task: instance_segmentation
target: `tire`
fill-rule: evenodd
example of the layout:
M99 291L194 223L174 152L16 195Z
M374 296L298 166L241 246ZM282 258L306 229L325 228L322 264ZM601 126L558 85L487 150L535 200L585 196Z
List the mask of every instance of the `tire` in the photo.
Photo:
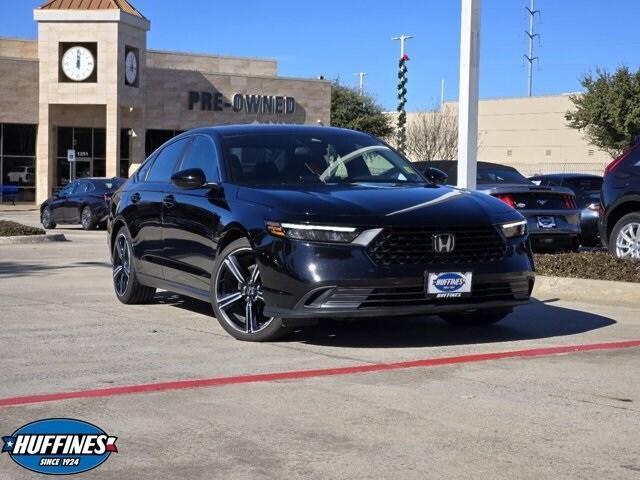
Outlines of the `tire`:
M96 225L95 219L92 211L89 206L85 206L81 212L81 224L83 229L88 231L95 229Z
M500 309L479 310L472 312L465 312L440 314L440 317L447 322L453 325L462 326L478 326L494 324L502 320L507 316L512 313L513 308L504 308Z
M113 263L112 272L114 291L119 301L125 304L141 304L151 302L157 289L141 285L137 278L135 270L135 262L133 262L131 237L126 227L122 227L118 232L115 238L112 254Z
M238 340L256 342L274 341L290 333L292 328L283 327L283 319L276 317L266 317L261 313L264 304L258 266L248 239L242 238L232 242L217 256L212 272L210 292L212 306L217 320L225 331ZM246 320L253 317L253 321Z
M633 212L622 217L615 225L609 238L609 252L613 255L619 258L626 258L640 260L640 212Z
M54 221L53 220L53 215L50 208L47 206L42 210L41 215L41 223L45 229L55 229L56 225Z

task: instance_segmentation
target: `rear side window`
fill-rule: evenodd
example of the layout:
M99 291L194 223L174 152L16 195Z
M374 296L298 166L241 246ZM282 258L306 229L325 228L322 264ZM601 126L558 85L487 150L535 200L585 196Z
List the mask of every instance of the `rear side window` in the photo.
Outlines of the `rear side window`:
M94 190L100 192L112 192L118 189L124 182L124 180L119 178L112 178L114 179L102 180L97 180L92 182Z
M164 147L157 156L151 167L146 179L147 182L164 182L168 183L172 174L175 170L176 165L181 158L189 139L185 138L185 139L178 140Z
M190 149L188 153L183 160L179 170L183 170L195 168L199 168L203 171L208 182L218 182L220 179L219 168L219 164L216 151L215 146L211 138L202 135L198 135L194 139Z

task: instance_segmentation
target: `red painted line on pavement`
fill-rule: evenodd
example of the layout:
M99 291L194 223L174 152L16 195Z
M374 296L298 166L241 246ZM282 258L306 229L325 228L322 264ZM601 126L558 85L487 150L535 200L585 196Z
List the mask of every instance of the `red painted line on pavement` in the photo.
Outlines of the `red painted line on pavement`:
M501 359L551 356L555 355L602 350L612 350L636 347L640 347L640 340L538 348L510 351L474 354L391 363L370 364L323 369L291 371L211 378L144 384L77 391L4 398L0 398L0 407L49 402L71 399L106 397L152 392L214 387L228 385L333 376L407 369L480 362Z

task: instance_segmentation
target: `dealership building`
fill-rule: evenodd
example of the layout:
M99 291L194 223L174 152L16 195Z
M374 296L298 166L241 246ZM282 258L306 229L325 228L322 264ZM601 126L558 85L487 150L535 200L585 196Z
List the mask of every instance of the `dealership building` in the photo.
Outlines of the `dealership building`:
M276 60L180 53L147 49L147 34L151 24L128 0L50 0L34 11L34 19L38 25L38 40L0 39L0 192L11 193L18 202L41 202L58 186L81 176L128 176L128 172L161 144L179 132L204 125L239 123L273 123L328 124L330 120L330 84L323 80L278 77Z

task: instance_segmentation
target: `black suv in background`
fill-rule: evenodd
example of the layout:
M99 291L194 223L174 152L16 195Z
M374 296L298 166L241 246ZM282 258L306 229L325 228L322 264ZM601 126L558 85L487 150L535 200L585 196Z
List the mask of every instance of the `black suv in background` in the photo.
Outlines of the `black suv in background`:
M640 144L637 143L607 166L604 173L604 179L601 194L601 200L604 210L600 224L600 233L604 246L608 248L610 252L620 258L627 258L640 259Z

